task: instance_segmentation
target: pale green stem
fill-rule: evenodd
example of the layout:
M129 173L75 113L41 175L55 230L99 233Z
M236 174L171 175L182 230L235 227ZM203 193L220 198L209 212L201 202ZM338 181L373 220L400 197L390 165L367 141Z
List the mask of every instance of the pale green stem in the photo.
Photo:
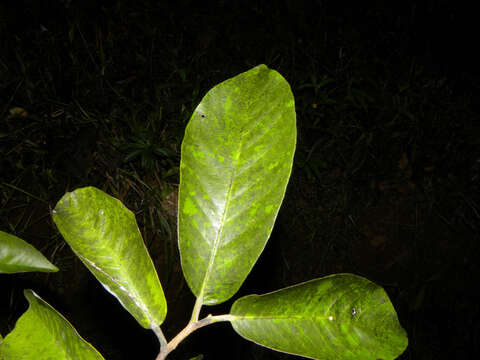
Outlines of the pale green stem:
M201 293L197 298L192 312L192 316L190 320L191 324L193 322L197 322L199 318L200 312L203 305L203 297Z
M167 346L167 341L161 329L158 325L154 325L152 328L159 341L161 349Z
M155 360L162 360L166 359L167 355L177 347L179 343L185 339L189 335L196 330L202 327L209 325L213 323L224 321L230 321L234 319L234 316L230 315L221 315L215 316L209 315L201 320L195 321L190 321L185 328L178 333L166 346L162 346L160 352Z

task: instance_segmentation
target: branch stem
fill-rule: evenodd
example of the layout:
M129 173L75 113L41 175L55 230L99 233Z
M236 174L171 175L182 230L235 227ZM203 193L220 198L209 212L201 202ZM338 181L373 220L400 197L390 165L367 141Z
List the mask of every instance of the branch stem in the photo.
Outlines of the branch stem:
M156 360L164 360L171 351L175 350L179 343L182 341L193 332L202 327L209 325L213 323L224 321L231 321L234 317L231 315L224 315L212 316L211 314L206 317L200 320L194 321L191 320L184 329L183 329L169 342L165 345L161 344L160 352L156 358Z

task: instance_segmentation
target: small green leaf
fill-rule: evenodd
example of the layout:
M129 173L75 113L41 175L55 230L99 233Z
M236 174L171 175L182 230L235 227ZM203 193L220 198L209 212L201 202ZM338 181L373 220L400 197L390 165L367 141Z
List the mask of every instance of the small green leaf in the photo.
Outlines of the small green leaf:
M14 273L35 271L46 272L57 272L59 269L51 263L37 250L34 247L23 240L13 235L0 231L0 273Z
M280 74L263 64L213 87L205 96L194 112L186 129L182 147L180 174L178 228L182 268L190 288L203 304L211 305L225 301L236 293L266 245L283 198L291 171L296 139L296 120L294 100L289 84Z
M107 290L118 299L125 309L131 313L143 328L150 328L158 326L163 322L167 309L165 297L152 261L144 244L133 213L129 210L118 200L93 187L86 187L65 194L55 207L53 218L59 230L74 252Z
M395 310L383 288L362 277L350 274L338 274L313 280L263 295L251 295L239 299L233 304L231 312L233 316L232 325L236 332L246 339L275 350L315 359L369 360L374 359L395 359L404 351L408 343L406 333L399 323Z
M0 345L0 360L99 360L104 359L97 350L82 338L71 324L58 312L31 290L24 290L25 296L29 302L29 309L19 318L13 331L7 335Z

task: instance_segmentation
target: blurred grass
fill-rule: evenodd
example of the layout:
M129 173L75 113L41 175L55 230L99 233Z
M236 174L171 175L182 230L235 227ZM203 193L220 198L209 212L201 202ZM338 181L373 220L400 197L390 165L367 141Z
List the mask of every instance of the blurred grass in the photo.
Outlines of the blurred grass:
M217 8L185 0L172 4L150 1L49 1L41 4L34 1L0 3L0 229L14 233L39 247L59 267L78 272L74 258L55 229L48 213L65 191L92 184L121 199L134 213L162 278L169 301L175 299L170 322L177 328L185 291L175 241L176 192L180 146L186 121L203 95L213 85L262 62L279 71L289 81L296 98L299 137L293 176L277 226L283 234L274 240L279 263L269 286L275 288L333 272L354 271L384 283L399 309L400 318L413 338L405 359L426 359L434 352L436 359L459 356L456 349L441 352L443 332L426 327L422 323L439 324L430 308L440 309L455 318L457 309L450 302L472 284L463 275L479 271L473 254L478 253L480 134L475 80L436 56L433 40L414 36L423 30L412 12L395 14L382 7L341 9L331 2L282 1L274 9L253 1L247 8L239 2L218 2ZM59 289L69 290L50 276L44 286L54 293ZM18 313L20 297L18 288L7 310ZM15 317L9 315L7 323L1 323L2 334L13 326ZM480 309L467 301L465 306L479 316ZM262 352L261 358L284 358L280 355ZM461 343L466 347L476 345L470 336ZM441 293L447 304L432 305ZM445 284L452 292L451 298L442 293ZM36 283L45 284L40 276L33 276ZM461 330L453 338L463 338Z

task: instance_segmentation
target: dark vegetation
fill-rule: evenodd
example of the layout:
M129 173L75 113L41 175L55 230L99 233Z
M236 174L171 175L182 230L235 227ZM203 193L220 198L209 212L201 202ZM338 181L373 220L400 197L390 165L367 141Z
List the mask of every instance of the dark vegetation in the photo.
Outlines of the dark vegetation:
M299 135L293 175L270 242L239 294L262 293L333 272L354 272L385 286L409 335L410 346L401 359L466 359L480 353L480 312L478 295L480 202L480 132L478 80L473 10L461 8L453 1L356 2L283 0L271 7L262 1L125 1L19 1L0 2L0 229L14 234L37 246L61 271L56 274L0 275L0 334L6 335L26 308L23 288L32 288L61 312L108 359L153 359L158 350L155 337L138 326L130 315L102 288L75 257L56 230L49 213L65 191L91 184L122 200L134 212L165 289L169 310L164 330L170 340L188 321L194 300L182 277L177 249L175 223L180 146L184 128L196 104L213 85L261 63L279 71L290 82L296 101ZM183 360L202 353L206 359L294 359L243 341L225 324L218 324L193 334L169 357ZM218 314L229 310L230 302L207 311Z

